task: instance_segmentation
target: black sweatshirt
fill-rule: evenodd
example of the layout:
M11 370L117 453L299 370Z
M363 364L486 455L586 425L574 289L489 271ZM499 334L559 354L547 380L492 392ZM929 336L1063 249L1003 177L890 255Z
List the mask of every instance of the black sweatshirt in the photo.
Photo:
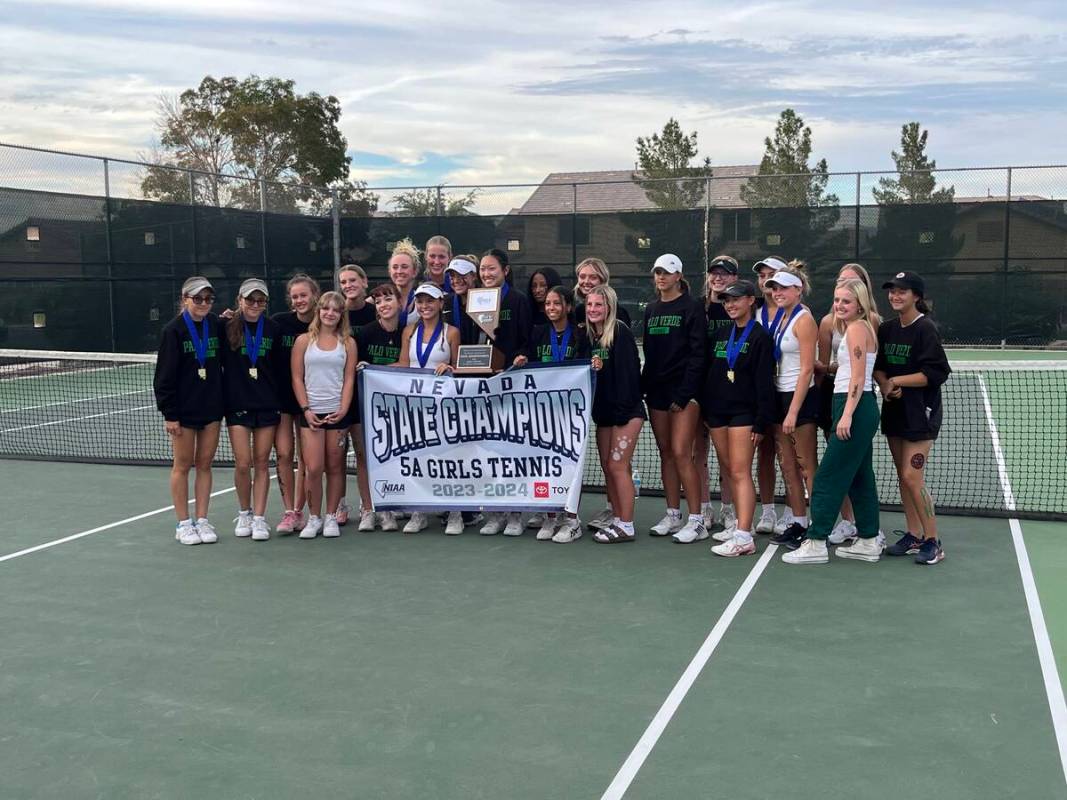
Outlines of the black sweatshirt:
M575 306L574 313L574 318L577 325L581 328L585 328L586 318L586 307L584 302L580 302ZM632 326L632 320L625 307L621 305L617 305L616 312L616 319L628 327Z
M373 303L366 302L360 310L348 309L347 313L349 321L350 329L353 335L358 328L376 321L376 309Z
M193 342L182 314L169 322L162 331L154 378L154 390L157 407L167 421L184 421L202 423L217 421L222 418L224 410L222 364L219 357L220 337L220 322L213 313L204 318L207 324L208 344L205 362L206 379L201 379L198 374L200 367ZM199 337L205 327L203 322L194 323Z
M925 314L905 327L898 318L884 321L878 328L878 351L874 369L891 378L920 372L926 376L929 384L925 387L903 387L900 399L883 402L883 416L888 405L901 403L896 412L903 415L907 431L931 430L936 434L942 423L941 386L952 372L936 326Z
M442 318L446 323L458 328L460 332L460 345L467 345L479 344L479 338L481 330L472 318L466 312L466 296L458 297L453 294L448 294L443 298ZM458 300L458 318L454 319L456 306L453 299Z
M228 323L220 325L221 352L224 370L223 380L225 408L227 413L242 411L281 411L278 381L283 371L279 359L288 357L279 345L279 325L270 319L263 318L263 329L259 352L256 363L257 377L252 379L249 371L252 366L243 333L239 348L235 350L231 347L228 336ZM256 324L243 323L247 333L254 340Z
M728 335L729 329L735 324L726 313L724 306L721 302L710 302L705 305L706 331L709 349L717 341L719 332L726 329Z
M377 365L387 365L395 363L399 360L402 331L399 325L395 331L389 332L382 328L379 322L375 321L360 328L357 333L356 337L359 359L367 363Z
M534 327L529 346L529 360L539 362L553 362L552 345L553 340L552 335L554 329L550 323ZM571 337L566 349L563 360L587 360L592 356L588 337L573 324L569 323Z
M728 369L727 348L731 330L736 329L735 344L740 341L745 328L739 328L731 322L731 326L719 329L709 352L710 362L701 397L702 411L706 417L754 414L753 433L763 433L774 420L777 395L774 381L775 367L772 338L758 322L754 324L737 358L734 368L734 381L730 382L727 376Z
M679 297L667 303L657 299L646 306L644 317L644 334L643 347L645 362L641 377L643 390L646 395L657 391L668 391L672 402L683 408L699 393L704 376L707 320L703 306L688 294L684 293Z
M623 425L633 418L646 418L642 400L640 377L640 362L636 342L630 328L617 320L611 348L602 348L590 337L591 355L599 356L603 362L602 367L596 374L596 382L592 413L593 422L599 426Z
M499 321L493 342L494 346L503 353L505 367L510 366L518 354L529 355L527 351L532 328L530 303L523 293L512 288L505 297L502 290Z
M277 335L276 386L279 398L280 410L284 413L296 416L301 416L300 408L292 386L291 359L292 350L297 338L308 331L309 324L299 320L295 311L277 313L271 318L277 327Z

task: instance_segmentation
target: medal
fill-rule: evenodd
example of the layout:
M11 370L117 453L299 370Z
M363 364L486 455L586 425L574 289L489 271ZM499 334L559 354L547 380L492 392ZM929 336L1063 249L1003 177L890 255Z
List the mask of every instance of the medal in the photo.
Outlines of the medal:
M207 379L206 363L209 341L208 320L206 316L202 322L201 331L198 335L197 327L187 311L183 311L182 316L190 336L195 356L199 366L197 374L202 381Z
M443 333L443 320L439 318L436 326L432 334L429 342L423 348L423 323L420 319L414 334L416 338L416 353L417 359L421 368L426 368L426 366L434 346Z
M550 327L550 340L552 359L555 362L561 362L565 359L571 337L572 329L568 324L560 341L560 339L554 327Z
M253 379L258 379L258 369L255 367L251 367L249 370L249 376Z
M726 349L727 371L726 375L729 382L734 383L736 375L734 369L738 358L743 349L752 330L756 322L755 318L751 318L744 329L739 341L735 341L735 337L737 333L738 329L736 325L733 326L728 340Z
M201 367L197 371L198 377L202 380L206 380L207 374L206 368Z
M258 319L254 337L250 333L247 325L244 326L245 348L251 364L249 371L249 376L253 379L258 379L258 370L256 363L259 356L263 337L264 319L262 314Z
M731 383L735 383L735 373L733 369L728 369L726 373L727 380Z

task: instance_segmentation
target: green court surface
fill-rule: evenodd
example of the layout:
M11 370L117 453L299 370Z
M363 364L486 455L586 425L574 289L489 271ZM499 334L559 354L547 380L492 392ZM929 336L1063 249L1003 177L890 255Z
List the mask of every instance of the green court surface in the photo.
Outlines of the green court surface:
M947 353L951 362L984 361L1060 361L1067 360L1067 350L999 349L963 349L947 347Z
M1008 521L945 517L939 521L949 558L935 568L888 557L875 566L833 558L830 566L790 567L773 558L716 559L704 543L686 546L641 535L636 543L610 548L585 538L568 546L521 537L442 536L439 525L417 535L345 532L339 540L275 537L265 544L235 539L222 523L233 517L233 493L214 498L212 515L222 535L218 545L180 547L169 510L40 549L33 548L167 506L166 469L0 461L8 514L0 554L0 601L5 609L0 677L0 796L7 798L293 798L588 798L625 796L635 798L1063 798L1067 793L1053 719ZM1067 666L1067 525L1024 522L1022 527L1057 660ZM681 695L673 689L714 628L717 646ZM678 709L638 759L631 755L664 704ZM636 522L643 531L662 514L662 499L642 498ZM594 513L603 498L588 494L582 515ZM218 469L215 490L228 489L229 472ZM900 527L898 515L884 514L883 529Z

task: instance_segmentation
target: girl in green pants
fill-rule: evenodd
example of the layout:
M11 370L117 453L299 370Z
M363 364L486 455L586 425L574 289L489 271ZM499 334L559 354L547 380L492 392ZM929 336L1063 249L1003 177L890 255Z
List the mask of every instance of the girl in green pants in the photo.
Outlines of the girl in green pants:
M837 354L839 367L834 382L833 408L834 430L815 476L811 500L811 522L806 538L797 550L784 554L782 561L791 564L816 564L829 562L826 539L835 524L838 511L845 496L850 498L854 508L858 537L851 546L837 548L838 556L872 562L879 561L881 550L877 537L879 526L879 504L872 462L873 438L879 427L879 413L873 390L872 376L877 349L877 338L870 321L872 310L870 294L862 280L848 280L838 284L834 294L833 312L847 327Z

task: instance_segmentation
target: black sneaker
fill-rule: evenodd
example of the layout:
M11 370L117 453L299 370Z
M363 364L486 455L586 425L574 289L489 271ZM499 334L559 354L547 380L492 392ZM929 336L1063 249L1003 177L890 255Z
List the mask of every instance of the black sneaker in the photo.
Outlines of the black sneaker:
M784 546L790 550L795 550L799 548L801 543L806 537L807 528L796 522L793 522L780 534L775 535L770 539L771 543Z
M916 564L931 565L935 565L944 559L945 553L938 539L923 539L915 557Z
M885 553L890 556L898 556L913 555L918 553L923 542L923 540L915 536L911 532L898 531L894 531L894 533L903 535L894 544L890 545L886 548Z

